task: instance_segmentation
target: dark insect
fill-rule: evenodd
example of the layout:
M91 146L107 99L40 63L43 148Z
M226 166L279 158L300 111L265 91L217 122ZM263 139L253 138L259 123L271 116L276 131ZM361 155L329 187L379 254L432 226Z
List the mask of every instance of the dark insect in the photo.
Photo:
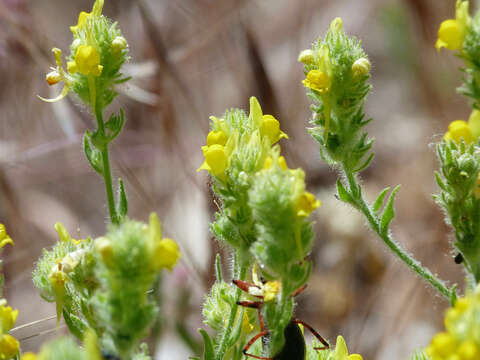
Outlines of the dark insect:
M109 354L102 351L102 357L106 360L121 360L120 358L115 355Z
M243 353L248 357L264 360L305 360L306 352L306 346L303 334L299 326L300 323L311 332L324 346L315 348L315 350L324 350L329 348L329 343L309 325L301 320L295 319L292 318L284 331L285 343L281 351L272 358L259 356L247 353L249 349L258 338L262 338L263 345L267 342L270 335L269 329L265 329L264 321L261 313L261 309L263 305L263 296L253 295L262 299L262 301L240 301L236 303L241 306L257 309L260 323L260 332L256 335L247 343L243 349ZM249 288L253 287L259 288L259 286L240 280L233 280L234 284L244 291L248 292ZM292 294L293 297L298 295L306 288L306 284Z
M462 254L460 253L458 253L454 258L455 263L457 264L461 264L463 261L464 260Z

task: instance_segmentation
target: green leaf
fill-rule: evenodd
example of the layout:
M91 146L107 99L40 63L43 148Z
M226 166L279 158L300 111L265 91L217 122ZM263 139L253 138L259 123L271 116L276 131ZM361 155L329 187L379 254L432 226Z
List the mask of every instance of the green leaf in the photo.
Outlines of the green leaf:
M448 192L448 191L445 184L440 176L440 175L436 170L434 173L436 180L437 183L442 190Z
M88 327L86 323L78 317L68 312L64 309L63 311L63 315L65 322L71 333L75 336L80 340L83 340L85 331Z
M374 156L374 153L371 153L367 159L361 166L354 170L354 173L357 173L362 171L368 167L372 160Z
M222 266L221 262L221 258L219 253L217 253L215 261L215 265L216 277L217 282L222 282L223 280Z
M454 306L457 299L456 288L457 290L457 284L454 284L450 289L450 300L452 308Z
M400 185L397 185L393 190L389 198L384 210L382 214L380 225L380 234L383 236L387 234L388 230L388 228L394 216L394 203L395 197L400 188Z
M119 179L118 197L117 212L117 216L120 218L118 219L121 223L126 216L128 212L128 202L123 183L122 179Z
M386 195L390 189L390 187L386 187L386 188L382 190L375 201L373 205L373 209L375 213L379 213L378 212L382 206Z
M341 201L354 205L354 201L351 195L344 187L340 179L337 179L337 187L338 197Z
M241 334L242 326L244 315L245 310L242 306L241 309L240 314L236 321L236 323L231 333L230 334L228 341L228 347L230 347L234 345L239 339Z
M104 176L102 155L100 151L96 149L91 146L91 135L88 131L84 134L83 141L83 149L88 161L94 170L102 176Z
M203 359L206 360L215 360L215 355L213 346L213 342L208 334L205 330L200 328L198 330L200 333L204 341L204 355Z
M120 113L121 114L117 115L112 114L109 119L105 124L105 125L107 140L109 142L113 141L120 133L122 130L125 123L125 120L124 113L123 109L120 109Z

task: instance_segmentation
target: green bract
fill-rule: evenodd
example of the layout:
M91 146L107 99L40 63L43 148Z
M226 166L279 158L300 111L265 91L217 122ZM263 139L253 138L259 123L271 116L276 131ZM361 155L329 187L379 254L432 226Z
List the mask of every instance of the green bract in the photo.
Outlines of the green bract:
M440 174L436 172L436 179L441 190L440 194L434 197L437 202L444 210L447 216L447 221L455 230L455 240L454 245L464 257L466 269L474 276L476 281L480 281L480 225L478 221L480 217L480 205L478 180L480 169L480 153L474 144L467 145L462 141L458 144L451 140L443 141L437 145L437 152L440 163Z

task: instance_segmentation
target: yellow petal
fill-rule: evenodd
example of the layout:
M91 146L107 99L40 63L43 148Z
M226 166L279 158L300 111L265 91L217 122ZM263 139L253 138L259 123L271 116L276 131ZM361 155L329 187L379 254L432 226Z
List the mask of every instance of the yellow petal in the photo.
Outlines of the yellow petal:
M321 206L321 202L315 198L315 197L312 193L308 192L305 191L299 198L297 201L297 216L309 216L311 212L312 212L317 208Z
M20 359L21 360L37 360L37 358L36 354L35 354L31 352L26 352L28 353L23 353Z
M453 140L459 144L462 138L467 144L472 142L473 138L470 128L467 122L463 120L456 120L452 122L451 122L448 128L449 137Z
M210 168L211 173L216 176L223 174L226 168L228 159L227 158L224 147L221 145L216 144L209 147L205 153L205 160L207 164Z
M220 130L221 131L210 131L207 136L207 146L211 146L216 144L224 146L225 145L227 141L227 137L225 133L224 132Z
M153 262L156 269L166 268L171 271L178 261L180 257L180 253L179 248L176 242L169 238L165 238L157 242L153 256Z
M462 47L466 32L465 26L457 20L453 19L449 19L442 22L439 28L438 33L438 39L436 43L436 47L439 52L442 47L444 47L450 50L458 50Z
M321 93L329 92L331 85L331 80L327 73L319 70L311 70L307 75L305 80L302 81L305 87L312 89Z
M2 359L9 360L19 353L20 347L19 342L12 336L8 334L4 334L6 335L1 335L0 342L0 356Z
M350 360L363 360L362 356L358 354L352 354L350 355L349 355L347 359Z

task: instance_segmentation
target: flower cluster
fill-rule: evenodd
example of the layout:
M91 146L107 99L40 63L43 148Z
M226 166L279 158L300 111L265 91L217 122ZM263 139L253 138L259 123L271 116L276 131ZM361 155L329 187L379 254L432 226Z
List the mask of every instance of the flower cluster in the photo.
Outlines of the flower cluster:
M211 117L211 130L207 137L207 144L202 149L206 160L198 170L207 170L214 177L213 190L221 201L221 208L211 229L218 239L233 247L238 268L234 268L234 280L251 280L254 285L249 287L248 294L262 298L265 305L261 312L272 335L267 353L276 354L284 343L284 330L292 317L293 307L291 293L306 283L311 270L311 262L304 260L312 247L313 233L308 216L322 204L305 187L305 173L300 169L290 169L284 157L280 155L280 145L276 142L288 136L281 130L279 121L273 116L264 114L256 98L252 97L250 101L250 114L245 114L242 110L234 109L226 112L222 118ZM218 349L220 356L227 343L231 345L244 338L251 322L242 320L246 325L240 327L234 338L223 340L229 334L224 331L233 323L239 324L236 302L241 294L230 284L217 280L204 304L205 322L218 332L213 347ZM247 278L247 268L255 263L251 279ZM257 269L261 269L265 281L259 281ZM249 316L249 310L242 310L241 317Z
M324 39L319 39L312 47L301 52L298 59L304 65L305 79L302 84L309 90L310 96L314 101L312 123L314 127L310 130L312 135L320 144L321 156L330 164L345 162L350 168L359 169L364 168L372 158L362 160L371 147L372 141L366 140L366 134L360 131L369 121L364 119L362 108L370 88L367 82L371 65L359 42L354 38L349 38L343 31L343 24L341 18L336 18L332 23Z
M433 360L447 360L451 359L466 360L472 360L480 358L480 334L478 330L478 325L480 322L480 288L478 285L475 290L469 293L464 297L458 299L453 307L447 310L444 321L445 331L439 333L434 336L429 346L426 348L425 353Z
M116 95L113 85L126 81L120 72L120 67L128 58L128 47L125 39L117 28L116 23L112 23L109 19L102 15L104 0L96 0L90 13L82 11L79 15L77 25L69 27L73 34L73 41L70 47L70 54L67 60L67 70L64 69L62 61L62 51L57 48L53 49L57 66L46 75L46 80L49 85L54 85L60 82L64 82L64 88L58 97L51 99L41 99L48 102L59 101L71 91L75 92L85 104L89 104L93 108L98 107L103 108L110 103Z
M122 224L115 226L104 236L93 241L89 238L80 240L73 239L61 223L57 223L55 227L61 240L50 250L45 250L33 274L34 283L40 290L40 294L45 300L56 303L58 320L63 315L66 323L72 333L81 340L88 328L94 329L100 336L101 347L110 353L132 356L138 352L137 344L153 320L158 308L148 296L148 292L161 270L166 269L171 270L178 261L180 254L178 246L172 239L162 237L161 228L157 215L152 213L148 225L126 219Z

